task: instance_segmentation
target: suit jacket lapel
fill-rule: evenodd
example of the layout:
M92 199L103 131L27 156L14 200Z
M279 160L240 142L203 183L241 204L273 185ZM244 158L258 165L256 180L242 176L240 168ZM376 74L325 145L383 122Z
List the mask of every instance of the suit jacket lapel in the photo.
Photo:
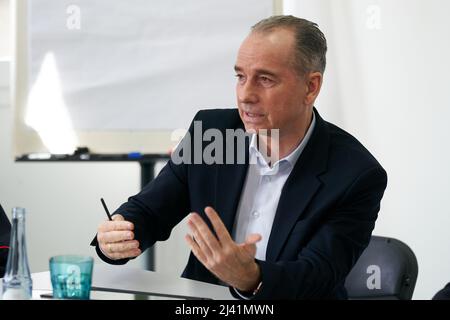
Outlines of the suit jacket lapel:
M267 247L266 258L267 261L276 261L293 227L298 219L305 213L305 209L312 198L322 184L318 177L326 168L328 157L329 139L329 135L326 123L319 115L315 108L316 125L312 134L311 138L297 162L283 188L277 209Z
M245 150L237 150L238 145L230 141L226 141L224 145L226 149L224 154L234 148L234 163L237 163L238 152L245 152L245 160L244 164L229 164L217 165L216 176L216 192L215 201L216 209L231 235L238 205L248 169L249 147L249 138L246 137L244 146ZM237 120L235 129L241 129L245 131L242 121L240 119L237 111Z

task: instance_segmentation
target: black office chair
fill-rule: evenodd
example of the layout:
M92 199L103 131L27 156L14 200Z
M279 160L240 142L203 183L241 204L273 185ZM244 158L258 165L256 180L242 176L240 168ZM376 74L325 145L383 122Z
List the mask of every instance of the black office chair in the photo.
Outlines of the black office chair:
M412 250L404 243L396 239L377 236L372 236L371 241L347 277L345 283L349 299L374 300L378 299L399 300L411 300L416 283L418 272L418 267L417 260Z
M432 300L450 300L450 281L444 288L439 291L433 296Z

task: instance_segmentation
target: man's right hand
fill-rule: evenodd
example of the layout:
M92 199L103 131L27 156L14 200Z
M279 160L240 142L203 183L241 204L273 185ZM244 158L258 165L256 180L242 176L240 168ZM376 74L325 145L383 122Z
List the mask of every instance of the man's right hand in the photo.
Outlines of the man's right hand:
M134 239L134 224L124 220L123 216L119 214L116 214L112 216L113 221L106 221L98 226L97 241L101 250L105 256L113 260L136 257L140 255L141 251L139 248L139 242Z

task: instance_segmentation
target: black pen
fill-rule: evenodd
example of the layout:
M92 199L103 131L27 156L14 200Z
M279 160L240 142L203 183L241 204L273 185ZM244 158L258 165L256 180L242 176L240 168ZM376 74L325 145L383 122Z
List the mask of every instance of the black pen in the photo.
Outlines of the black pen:
M107 207L103 198L101 198L101 201L105 211L110 221L112 221L112 218Z

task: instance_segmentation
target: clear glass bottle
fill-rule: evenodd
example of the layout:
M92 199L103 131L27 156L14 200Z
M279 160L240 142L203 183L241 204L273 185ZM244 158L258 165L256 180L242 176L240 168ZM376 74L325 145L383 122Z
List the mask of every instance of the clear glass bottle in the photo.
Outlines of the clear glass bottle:
M12 224L9 250L6 268L3 280L2 281L2 298L5 300L20 300L31 299L32 295L32 282L28 260L26 247L25 226L25 209L16 207L12 212Z

